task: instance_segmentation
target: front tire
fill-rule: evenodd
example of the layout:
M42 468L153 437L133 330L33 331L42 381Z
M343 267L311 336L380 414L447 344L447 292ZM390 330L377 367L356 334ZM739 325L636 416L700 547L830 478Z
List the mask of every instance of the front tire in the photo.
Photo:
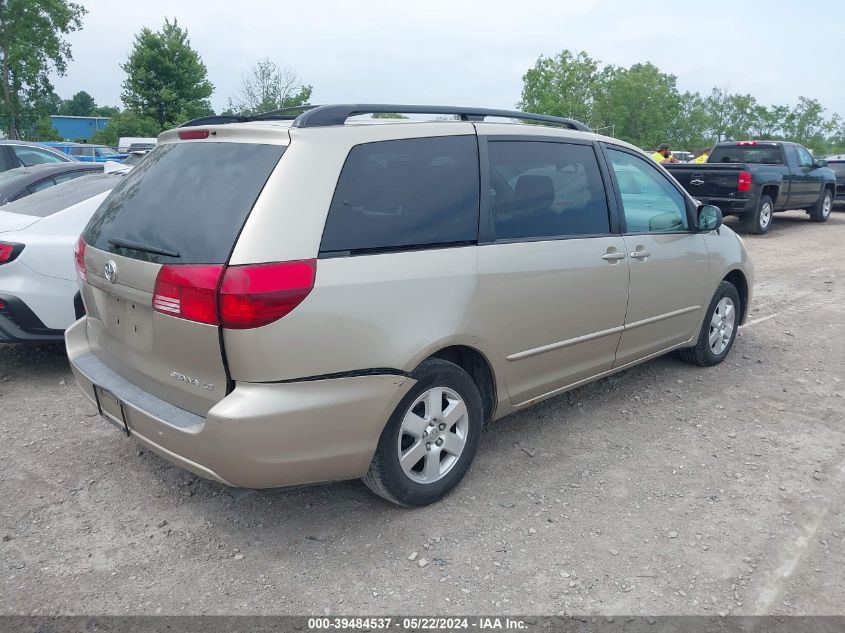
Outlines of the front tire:
M750 233L760 235L768 232L772 223L774 212L774 204L770 196L762 195L757 209L744 217L742 223L744 230Z
M412 376L417 382L397 406L382 433L368 472L362 479L365 485L376 494L399 505L408 506L424 506L439 500L454 488L462 479L471 465L479 444L483 422L483 407L478 389L468 374L455 364L439 359L428 359L422 363Z
M714 294L709 306L696 343L693 347L681 349L678 354L684 361L704 367L716 365L722 361L728 354L734 342L739 325L741 305L737 289L731 282L722 281Z
M829 218L833 204L833 197L831 191L826 187L820 199L809 213L810 219L816 222L826 222Z

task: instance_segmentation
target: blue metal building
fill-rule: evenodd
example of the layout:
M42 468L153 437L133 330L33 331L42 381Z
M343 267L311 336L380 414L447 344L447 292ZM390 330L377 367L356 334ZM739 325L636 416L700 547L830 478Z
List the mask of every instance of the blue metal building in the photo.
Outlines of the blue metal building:
M110 119L107 117L98 117L94 116L90 117L55 115L50 115L51 123L63 140L68 141L87 140L91 140L94 135L106 127Z

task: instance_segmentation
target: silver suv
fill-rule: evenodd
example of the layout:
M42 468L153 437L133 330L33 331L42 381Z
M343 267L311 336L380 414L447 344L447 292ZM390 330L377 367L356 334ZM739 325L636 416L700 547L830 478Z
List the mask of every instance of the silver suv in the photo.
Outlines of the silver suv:
M360 478L378 495L403 505L424 505L438 500L463 479L475 455L484 423L675 349L686 360L706 367L725 359L751 300L753 272L740 239L722 223L719 210L695 203L665 170L628 143L594 134L577 121L516 112L424 106L352 105L308 107L297 116L282 112L252 118L222 117L198 120L162 134L157 147L113 190L89 223L77 245L76 260L86 315L66 332L67 351L79 385L105 418L143 446L192 472L230 486L261 488ZM441 114L452 120L372 120L370 113Z

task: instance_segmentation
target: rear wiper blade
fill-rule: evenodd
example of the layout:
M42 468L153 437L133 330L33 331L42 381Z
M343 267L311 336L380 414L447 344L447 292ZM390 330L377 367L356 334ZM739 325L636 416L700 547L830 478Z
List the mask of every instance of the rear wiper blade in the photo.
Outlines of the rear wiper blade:
M109 238L108 243L114 246L121 247L148 253L162 255L177 258L181 256L179 252L169 250L121 238Z

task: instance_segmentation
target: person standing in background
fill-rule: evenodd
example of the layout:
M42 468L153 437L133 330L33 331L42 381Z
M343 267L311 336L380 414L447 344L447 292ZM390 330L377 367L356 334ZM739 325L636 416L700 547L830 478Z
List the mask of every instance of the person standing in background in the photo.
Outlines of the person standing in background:
M679 161L673 157L667 143L661 143L656 151L651 155L652 159L661 164L666 163L676 163Z
M698 164L706 163L709 157L710 153L710 148L703 149L701 154L692 161L693 163Z

